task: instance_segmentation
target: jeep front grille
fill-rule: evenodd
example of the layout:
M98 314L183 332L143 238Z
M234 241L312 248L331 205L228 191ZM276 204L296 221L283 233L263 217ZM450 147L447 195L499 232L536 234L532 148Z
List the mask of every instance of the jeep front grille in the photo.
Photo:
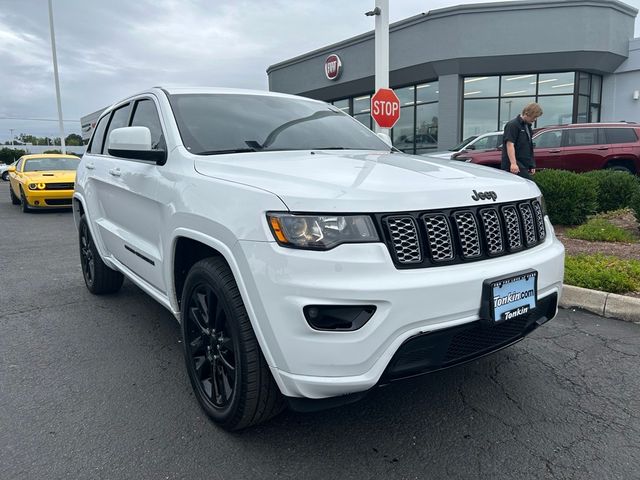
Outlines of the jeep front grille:
M533 247L543 242L546 236L543 213L540 203L536 200L527 200L522 202L434 211L398 213L390 215L381 214L376 216L381 225L387 246L398 268L417 268L473 261L509 254Z

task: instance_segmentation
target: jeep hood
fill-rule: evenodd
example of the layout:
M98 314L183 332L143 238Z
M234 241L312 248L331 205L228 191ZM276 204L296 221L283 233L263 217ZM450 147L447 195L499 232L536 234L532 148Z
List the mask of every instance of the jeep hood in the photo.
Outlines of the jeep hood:
M427 157L414 156L398 153L363 151L296 151L292 152L257 152L226 155L195 157L195 170L203 175L259 188L277 195L291 211L320 212L387 212L421 210L495 203L491 197L496 196L495 204L538 196L540 192L534 183L511 174L487 167L446 160L432 160ZM481 200L474 192L496 192Z

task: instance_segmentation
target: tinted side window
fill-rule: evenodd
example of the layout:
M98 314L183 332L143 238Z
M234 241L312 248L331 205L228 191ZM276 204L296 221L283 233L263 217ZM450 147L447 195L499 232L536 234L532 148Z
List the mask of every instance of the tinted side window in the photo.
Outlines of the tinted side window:
M89 147L89 153L99 154L101 153L105 130L109 119L109 114L100 119L97 125Z
M635 132L633 128L607 128L603 130L605 130L608 143L614 144L625 143L634 143L638 140Z
M150 100L141 100L136 103L131 126L143 126L149 128L151 135L152 149L165 149L165 145L164 138L158 114L154 102Z
M565 142L565 146L580 146L595 145L600 143L598 137L598 128L573 128L565 130L566 139Z
M536 149L537 148L557 148L561 146L562 130L555 130L553 131L544 132L534 139Z
M124 106L119 108L112 113L111 120L108 127L105 138L103 153L107 153L109 135L112 130L128 126L129 115L130 109L130 103Z

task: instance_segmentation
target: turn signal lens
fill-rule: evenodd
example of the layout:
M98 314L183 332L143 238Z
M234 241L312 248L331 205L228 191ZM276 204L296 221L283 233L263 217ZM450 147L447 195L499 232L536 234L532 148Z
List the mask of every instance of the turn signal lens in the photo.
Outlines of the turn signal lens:
M311 215L280 213L268 213L267 218L273 234L280 245L296 248L319 250L327 250L344 243L355 243L378 242L379 238L372 220L368 215Z
M46 188L46 184L44 183L39 183L38 185L38 189L42 190Z

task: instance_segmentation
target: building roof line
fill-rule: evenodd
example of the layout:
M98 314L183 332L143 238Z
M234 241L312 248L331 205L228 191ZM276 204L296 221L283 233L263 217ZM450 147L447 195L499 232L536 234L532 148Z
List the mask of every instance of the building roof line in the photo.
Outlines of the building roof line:
M433 10L421 13L389 25L389 33L423 22L459 15L500 11L507 11L530 10L566 7L589 7L610 8L635 18L639 10L618 0L538 0L534 5L527 1L517 0L516 1L498 2L460 5ZM272 65L267 68L267 75L272 72L315 57L331 53L374 39L374 30L320 48Z

